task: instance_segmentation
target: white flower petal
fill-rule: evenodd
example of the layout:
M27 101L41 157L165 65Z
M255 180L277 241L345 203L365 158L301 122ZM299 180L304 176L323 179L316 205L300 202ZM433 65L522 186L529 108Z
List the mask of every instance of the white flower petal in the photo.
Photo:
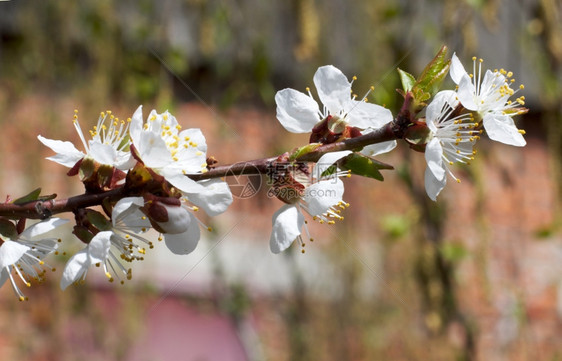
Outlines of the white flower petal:
M515 125L513 120L510 116L491 113L484 116L483 120L483 124L487 134L490 139L506 144L520 147L526 145L526 141Z
M454 83L458 85L463 77L468 75L464 67L458 58L455 53L453 53L449 73Z
M23 238L31 238L45 233L55 229L59 226L69 222L67 219L54 218L50 218L50 219L40 222L34 224L29 227L22 232L20 236Z
M142 112L142 105L136 109L136 110L131 118L131 121L129 131L130 136L133 143L134 143L136 147L140 140L140 136L142 132L144 124L144 122Z
M107 259L109 255L109 251L111 243L110 239L113 233L112 231L104 231L96 234L92 239L86 248L88 253L89 259L92 264L100 263L104 263Z
M233 199L232 194L227 183L218 179L212 179L214 180L202 181L197 183L203 187L203 190L196 193L188 193L188 200L201 208L210 216L215 216L224 212L232 203Z
M465 76L461 78L459 83L457 92L458 98L461 103L466 109L476 111L479 109L479 105L477 103L477 99L476 92L473 82L472 84L472 80L469 76Z
M144 201L143 197L126 197L121 199L117 202L113 208L112 213L112 222L114 226L120 221L137 211L140 208L144 206Z
M208 152L207 151L207 147L206 140L201 130L197 128L191 128L182 131L178 136L179 136L181 142L189 144L191 146L195 145L195 149L204 153Z
M309 96L297 91L293 89L284 89L277 92L275 96L275 100L277 105L277 118L285 129L290 132L297 133L307 133L311 131L316 124L320 121L319 114L319 108L317 102Z
M441 180L446 177L446 173L443 162L443 149L438 138L433 138L426 146L425 153L425 157L428 167L434 175L436 179Z
M156 169L164 167L173 161L169 150L165 142L159 134L143 131L140 135L138 142L134 144L138 151L141 159L147 167Z
M82 277L84 273L86 273L91 264L89 259L87 247L82 250L78 252L73 256L69 260L66 265L63 271L60 284L61 289L64 290L71 284L75 282Z
M190 220L189 226L185 232L178 234L164 234L164 237L166 245L171 252L175 254L182 255L191 253L196 247L200 238L200 231L197 219L196 220L195 216L189 212Z
M307 206L306 211L313 216L318 216L327 212L331 207L341 203L344 191L344 183L338 178L334 178L332 179L326 180L315 183L306 188L303 198Z
M351 84L343 73L335 67L331 65L319 67L313 78L319 97L321 101L331 114L336 115L339 111L344 109L345 105L351 100Z
M276 254L281 252L288 248L300 234L304 221L304 217L296 205L284 205L273 215L272 224L272 231L270 239L270 248L272 252Z
M436 198L446 184L446 176L440 179L436 178L434 174L428 166L425 171L425 186L426 192L430 199L436 202Z
M18 262L25 253L31 248L16 241L6 240L0 247L0 269L3 269Z
M388 141L369 145L363 148L361 152L364 155L373 157L382 154L387 153L391 151L397 146L397 142L394 140L390 141Z
M48 147L52 150L58 154L47 158L48 159L55 162L67 167L71 168L80 160L85 157L84 153L76 149L72 143L67 141L53 140L45 138L40 135L39 134L38 138L44 145Z
M184 175L180 173L175 172L174 169L166 168L161 172L165 179L176 188L185 193L189 194L193 194L204 191L204 187L197 182Z
M108 144L104 144L97 142L91 139L89 142L90 151L89 155L97 162L101 164L114 165L118 157L118 152L114 149L112 145Z
M372 128L376 129L380 128L393 120L392 114L390 110L376 104L368 103L364 101L357 101L353 100L348 102L344 109L347 114L346 118L349 125L362 129Z
M347 150L345 151L340 151L327 153L322 156L317 162L314 168L314 176L318 179L320 179L323 173L335 163L342 158L352 153L352 151Z
M190 214L186 209L181 206L173 206L169 205L161 204L161 206L165 207L167 212L168 220L165 222L157 222L159 226L163 229L166 234L180 234L186 231L190 224L191 219Z

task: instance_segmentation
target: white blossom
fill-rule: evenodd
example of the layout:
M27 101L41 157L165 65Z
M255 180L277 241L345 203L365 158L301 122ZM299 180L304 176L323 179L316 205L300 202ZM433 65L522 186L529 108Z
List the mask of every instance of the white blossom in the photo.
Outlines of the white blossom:
M279 253L286 250L297 238L303 246L301 232L303 225L310 241L312 240L306 226L303 211L307 213L321 223L335 224L334 219L342 219L339 213L349 205L343 201L344 185L338 176L343 175L337 172L330 175L323 175L324 172L338 160L352 152L348 151L326 153L319 159L309 180L299 179L305 187L303 194L295 194L292 203L284 205L273 215L272 224L272 231L270 239L270 248L273 253Z
M425 154L427 165L425 172L425 186L428 196L435 201L437 196L445 186L447 174L451 175L456 181L460 182L448 168L455 163L468 163L474 157L473 145L479 137L480 131L476 130L478 124L474 122L471 114L464 114L454 117L453 112L459 103L455 91L445 90L436 94L433 100L426 109L426 122L430 132L429 141L426 145Z
M319 67L313 79L319 98L323 105L322 111L308 89L308 95L293 89L287 88L277 92L275 99L277 106L277 118L285 129L294 133L309 133L321 121L330 116L335 120L343 120L347 125L361 129L377 129L392 121L392 113L384 107L366 102L366 96L360 100L356 100L357 96L352 94L352 84L340 70L331 65ZM396 141L390 141L380 147L393 149L396 145ZM374 154L377 150L367 152Z
M127 197L118 201L113 208L111 222L106 229L97 233L85 247L70 258L65 267L60 285L63 290L73 283L85 281L89 268L94 265L102 268L109 281L114 282L114 275L123 282L122 278L131 279L132 275L131 268L126 268L123 263L142 259L146 251L146 247L153 248L153 244L141 235L149 229L151 225L147 218L140 210L144 203L143 197Z
M146 167L150 168L163 177L175 187L184 192L195 193L202 190L202 186L185 175L201 173L207 171L206 156L207 145L205 139L200 129L192 129L182 130L175 117L167 111L158 115L155 110L151 111L145 123L142 115L142 105L135 112L132 117L130 132L132 142L140 158Z
M43 238L37 239L37 237L52 230L61 225L69 221L57 218L53 218L34 224L26 229L19 235L12 237L1 237L0 250L0 287L9 279L13 289L20 301L27 299L16 283L17 277L28 287L32 286L28 278L40 281L45 273L45 268L44 257L56 250L58 243L58 239L54 238Z
M87 157L92 159L100 164L111 166L121 170L128 170L132 165L132 159L129 150L128 128L130 119L126 121L120 120L112 115L110 111L101 113L96 126L89 131L91 138L87 141L78 121L77 110L73 119L73 124L80 138L86 153L79 150L70 142L66 141L54 140L45 138L39 134L38 138L43 144L58 154L46 158L67 167L71 168L75 166L77 162Z
M457 56L453 54L450 71L450 76L458 86L458 98L462 105L467 109L477 112L490 139L514 146L523 146L527 143L522 135L526 133L516 127L512 117L523 112L519 107L524 105L524 96L519 97L513 101L509 99L520 90L513 90L510 85L515 81L511 78L513 74L502 69L492 71L487 69L482 77L482 59L473 58L473 74L468 74ZM519 89L523 89L522 84Z

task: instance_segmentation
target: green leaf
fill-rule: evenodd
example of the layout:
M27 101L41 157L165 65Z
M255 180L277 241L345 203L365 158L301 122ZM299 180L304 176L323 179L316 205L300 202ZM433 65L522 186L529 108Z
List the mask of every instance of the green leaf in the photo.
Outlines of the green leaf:
M21 205L38 200L42 188L38 188L24 196L17 199L13 201L13 204L20 205Z
M432 97L439 89L441 83L448 73L450 65L450 60L446 58L447 52L447 47L443 46L434 58L425 68L412 88L412 90L415 99L418 104L426 101Z
M311 152L315 151L318 147L322 145L321 143L312 143L301 147L297 149L290 155L289 160L292 161L297 159Z
M110 221L102 214L99 212L92 210L88 209L87 216L88 221L98 229L102 231L110 230L112 225Z
M340 168L344 170L350 170L352 174L354 174L371 178L381 181L385 180L379 170L380 169L393 169L392 166L378 161L370 157L357 153L352 153L342 159L341 163Z
M399 68L397 70L400 76L401 81L404 92L408 93L407 92L411 91L416 81L415 77L411 74L404 71Z

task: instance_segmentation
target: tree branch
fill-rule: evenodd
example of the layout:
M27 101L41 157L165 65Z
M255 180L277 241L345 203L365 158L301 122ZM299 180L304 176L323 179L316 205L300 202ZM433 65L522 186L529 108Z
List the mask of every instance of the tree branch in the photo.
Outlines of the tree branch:
M79 209L99 205L107 198L118 199L128 196L137 196L141 194L132 194L123 186L105 192L93 194L84 194L60 200L38 201L33 201L23 204L6 203L0 204L0 217L15 219L25 218L32 219L46 219L55 214L75 211ZM296 161L311 162L317 162L322 155L331 152L347 150L357 151L368 145L397 139L393 125L393 121L379 129L367 134L337 142L320 146L313 151L298 157ZM260 174L266 174L271 164L279 157L271 157L218 166L204 173L187 176L196 181L230 176Z

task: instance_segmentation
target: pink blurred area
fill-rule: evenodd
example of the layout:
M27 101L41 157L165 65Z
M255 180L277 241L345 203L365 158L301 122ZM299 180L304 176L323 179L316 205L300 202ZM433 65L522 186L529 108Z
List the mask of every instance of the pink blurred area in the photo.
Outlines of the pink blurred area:
M248 361L246 353L231 320L223 315L211 313L205 314L194 309L174 298L165 298L156 304L145 314L139 317L144 329L142 335L135 340L125 360L131 361L168 360L203 361L207 360Z

